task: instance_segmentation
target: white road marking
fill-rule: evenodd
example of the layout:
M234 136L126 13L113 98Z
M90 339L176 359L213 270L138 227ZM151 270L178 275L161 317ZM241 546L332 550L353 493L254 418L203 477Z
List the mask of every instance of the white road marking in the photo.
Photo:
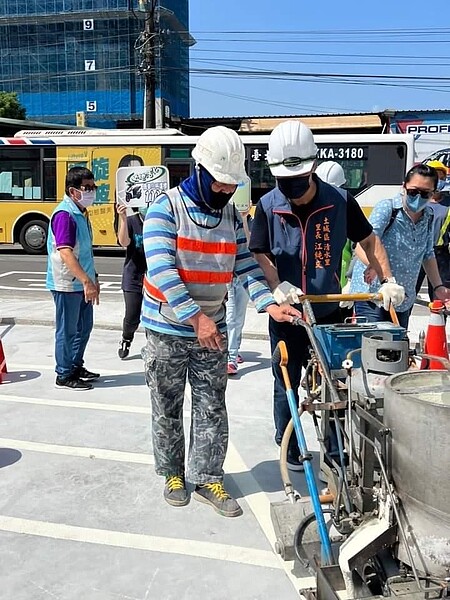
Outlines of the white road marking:
M16 396L7 394L0 397L0 401L39 405L60 407L63 408L76 408L83 409L130 413L150 415L150 407L141 406L121 405L102 403L87 402L53 400L45 398L33 398L22 396Z
M296 590L316 587L316 580L314 576L297 577L292 573L294 566L294 561L283 561L281 557L275 554L275 546L276 538L270 515L270 502L268 496L261 489L258 483L233 444L229 441L227 454L224 466L225 472L232 477L234 472L241 473L246 473L245 477L240 478L239 483L236 480L235 483L240 490L269 542L278 561ZM254 489L261 490L255 493Z
M45 288L46 271L42 272L36 271L11 271L9 272L0 273L0 278L4 278L11 276L20 282L24 282L25 285L20 286L8 285L0 285L0 289L18 291L36 291L36 288ZM120 279L121 281L122 274L109 274L99 274L100 284L101 291L108 294L122 294ZM42 275L42 278L36 278L18 277L21 275L28 275L37 276ZM107 281L106 278L113 278L113 281Z
M0 516L0 530L16 533L69 541L97 544L107 546L196 557L274 569L281 570L281 565L271 551L262 550L231 545L176 538L172 538L90 528L4 516Z
M16 363L8 361L8 368L11 372L12 370L19 371L23 370L48 371L46 370L54 371L55 367L54 364L48 364L44 365L38 364L30 364ZM143 361L137 363L137 370L132 372L118 369L101 369L101 378L106 379L108 375L118 376L134 374L138 371L141 371L144 375L144 366Z
M154 459L153 455L146 454L103 449L99 448L93 448L52 444L5 438L0 438L0 445L11 448L28 451L52 454L71 456L83 458L97 459L140 464L154 465Z

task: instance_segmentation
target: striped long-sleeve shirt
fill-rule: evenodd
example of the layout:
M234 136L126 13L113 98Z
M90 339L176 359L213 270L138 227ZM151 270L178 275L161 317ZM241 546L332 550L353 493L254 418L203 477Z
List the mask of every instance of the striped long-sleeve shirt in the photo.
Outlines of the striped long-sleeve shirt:
M191 298L185 285L181 279L175 265L177 236L177 225L169 198L163 194L148 209L144 223L143 234L148 278L164 295L175 314L179 323L169 321L161 315L159 302L144 294L142 322L146 328L166 334L190 337L195 337L194 328L186 321L201 311L199 305ZM235 229L237 248L234 273L241 281L259 313L275 302L261 270L249 252L242 221L236 210ZM219 223L221 216L204 206L195 205L188 208L188 213L192 220L206 228L214 228ZM225 316L217 325L223 333L226 329Z

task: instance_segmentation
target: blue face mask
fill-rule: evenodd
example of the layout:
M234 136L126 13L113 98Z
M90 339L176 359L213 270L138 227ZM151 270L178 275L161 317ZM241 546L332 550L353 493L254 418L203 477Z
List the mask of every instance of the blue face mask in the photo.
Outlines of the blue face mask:
M406 204L411 212L417 213L423 210L430 200L427 198L423 198L418 194L413 196L406 194Z
M446 185L446 181L445 179L443 180L439 180L436 187L437 191L442 191L443 189Z

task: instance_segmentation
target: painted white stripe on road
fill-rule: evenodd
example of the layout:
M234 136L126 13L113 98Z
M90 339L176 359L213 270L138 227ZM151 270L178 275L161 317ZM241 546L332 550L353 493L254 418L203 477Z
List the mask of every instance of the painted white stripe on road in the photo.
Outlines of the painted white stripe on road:
M150 415L150 407L125 405L119 405L103 403L68 401L53 400L45 398L34 398L19 396L8 395L1 396L0 400L1 401L48 406L52 406L66 408L78 408L92 410L96 410L116 412L120 412Z
M118 405L107 403L98 403L87 401L85 402L52 400L45 398L35 398L11 395L7 394L0 397L0 402L5 401L43 406L51 406L65 408L78 408L92 410L96 410L127 413L134 414L144 414L150 416L151 412L150 407L142 406L122 405ZM228 412L229 418L241 420L262 421L267 421L269 417L250 415L245 415ZM184 418L190 418L191 414L190 410L184 410L183 413Z
M5 438L0 438L0 445L14 449L59 455L72 456L84 458L97 459L140 464L154 465L154 459L153 455L112 450L97 448L93 448L52 444Z
M280 563L272 552L268 551L237 546L192 540L154 536L83 527L4 516L0 516L0 530L21 534L50 538L54 539L87 543L115 547L196 557L274 569L281 569Z
M54 364L38 365L40 364L30 364L16 363L8 361L7 365L9 370L19 371L24 370L49 371L54 371L55 367ZM142 367L136 371L125 370L115 369L102 369L101 373L101 377L103 380L107 378L108 375L112 375L116 376L123 375L133 375L139 372L145 373L144 372L143 362L138 364Z
M233 444L229 442L224 468L225 472L233 479L233 473L240 473L239 481L234 480L236 485L240 490L261 528L267 538L275 554L275 548L276 536L274 531L270 514L270 502L267 494L262 491L259 484ZM316 587L316 580L314 576L296 577L293 573L294 565L294 561L283 561L281 557L277 554L277 560L296 590Z

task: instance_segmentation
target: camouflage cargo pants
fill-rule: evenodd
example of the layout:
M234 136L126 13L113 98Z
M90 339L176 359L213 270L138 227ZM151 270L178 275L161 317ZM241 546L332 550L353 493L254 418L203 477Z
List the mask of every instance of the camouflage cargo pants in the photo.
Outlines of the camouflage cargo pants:
M150 394L152 410L152 436L156 473L163 476L181 474L185 473L185 444L183 422L183 408L185 395L186 377L191 385L191 421L187 479L194 484L221 481L223 477L223 467L228 441L228 421L225 403L227 352L213 351L201 347L196 339L187 338L159 333L146 329L147 343L145 361L145 375Z

